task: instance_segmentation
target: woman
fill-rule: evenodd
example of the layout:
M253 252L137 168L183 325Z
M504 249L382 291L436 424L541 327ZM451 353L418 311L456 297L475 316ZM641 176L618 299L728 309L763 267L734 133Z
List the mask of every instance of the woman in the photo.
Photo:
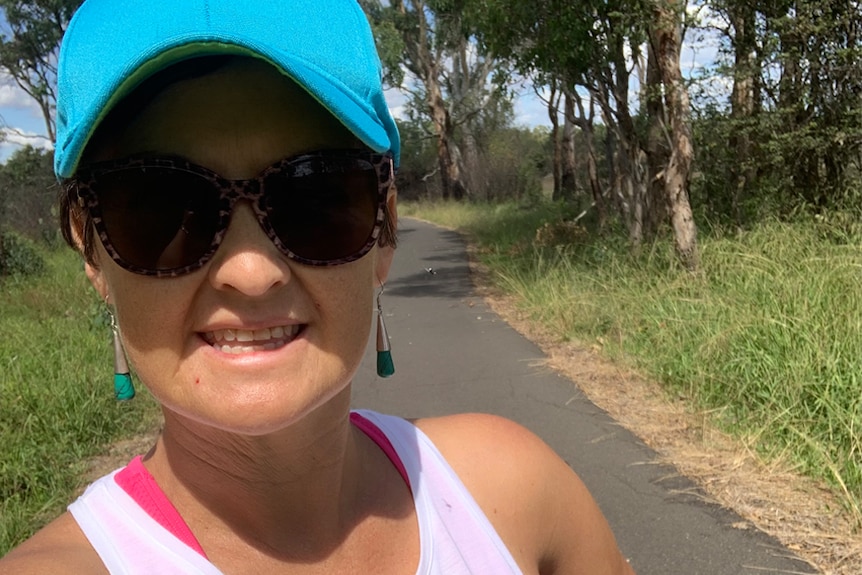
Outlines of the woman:
M396 201L392 178L399 155L398 135L383 98L378 62L368 24L354 0L315 2L152 0L87 0L70 25L60 55L56 173L67 183L61 221L68 239L83 254L88 278L115 315L130 362L164 411L164 430L150 453L97 482L63 515L0 561L0 573L572 573L631 574L602 515L578 478L543 442L513 422L485 415L462 415L411 422L370 412L350 414L350 383L365 350L375 292L385 281L393 254Z

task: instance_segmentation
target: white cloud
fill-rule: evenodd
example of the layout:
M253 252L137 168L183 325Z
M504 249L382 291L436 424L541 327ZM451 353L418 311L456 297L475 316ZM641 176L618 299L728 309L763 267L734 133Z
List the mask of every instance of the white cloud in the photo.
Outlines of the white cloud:
M388 106L391 113L395 119L402 120L405 118L405 107L407 99L403 92L397 89L391 88L385 91L384 95Z
M53 143L44 136L31 132L27 132L11 128L1 128L0 133L0 162L4 162L17 150L26 145L31 145L36 148L49 149L53 149Z
M401 105L394 107L390 106L390 112L395 120L403 121L407 118L406 114L406 110L405 106Z
M48 149L52 148L52 143L44 136L44 132L40 133L40 128L44 131L44 122L40 108L34 100L15 84L14 80L6 74L0 74L0 162L5 161L11 154L22 146L29 145L39 148Z
M52 149L53 145L51 141L43 135L32 132L11 128L2 128L0 131L5 142L17 146L23 146L29 144L37 148Z
M36 114L40 114L38 106L34 100L20 88L16 84L9 76L4 74L0 76L0 110L7 108L11 108L30 111Z
M516 126L529 127L533 127L539 125L549 125L550 121L548 117L547 104L537 97L532 91L524 91L516 97L514 109L515 113L514 123ZM547 97L547 93L542 95Z

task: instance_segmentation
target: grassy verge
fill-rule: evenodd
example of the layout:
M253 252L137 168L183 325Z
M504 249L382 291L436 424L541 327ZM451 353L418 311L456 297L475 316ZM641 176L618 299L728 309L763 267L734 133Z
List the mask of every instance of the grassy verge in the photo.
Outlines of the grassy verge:
M98 453L111 441L134 434L153 421L156 412L154 404L145 397L130 403L118 403L113 398L112 361L108 327L98 298L84 276L79 258L68 249L45 253L48 264L45 274L25 279L0 279L0 408L0 556L62 511L77 487L88 457Z
M833 484L859 523L862 499L862 247L818 222L793 224L765 223L756 230L731 237L701 234L702 272L694 276L677 267L669 242L658 242L634 256L620 240L594 239L576 227L562 224L559 207L549 206L528 210L513 206L410 204L398 207L401 214L417 216L468 232L478 244L480 256L492 271L499 287L514 295L533 319L550 327L559 338L600 343L612 358L629 363L664 384L672 393L686 397L700 410L710 410L721 427L752 440L766 457L784 457L802 471Z

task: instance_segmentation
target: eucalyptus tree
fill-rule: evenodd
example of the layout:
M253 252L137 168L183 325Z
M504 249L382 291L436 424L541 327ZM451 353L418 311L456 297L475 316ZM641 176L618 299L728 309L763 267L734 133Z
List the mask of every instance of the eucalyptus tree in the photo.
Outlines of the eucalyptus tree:
M849 199L858 203L862 152L862 9L856 2L837 0L709 0L708 7L717 17L713 29L718 30L723 40L724 71L732 82L728 117L722 118L728 140L725 174L710 172L718 161L701 166L712 183L711 194L731 193L728 200L716 202L720 207L729 204L735 221L742 224L765 209L791 214L802 205L822 209Z
M437 153L443 198L461 199L472 196L482 184L475 175L479 172L480 128L494 115L505 114L510 105L501 86L498 64L493 55L479 49L472 36L472 24L467 17L469 0L392 0L384 4L378 0L361 0L362 4L373 26L384 65L388 83L412 94L409 104L429 117L437 142Z
M600 61L600 49L591 39L595 8L590 1L575 3L556 0L542 0L526 3L509 0L485 0L473 4L475 21L484 46L513 62L520 73L533 79L534 83L549 87L551 94L547 101L555 147L555 189L558 196L570 198L576 194L575 165L572 127L578 126L585 132L588 152L587 164L595 165L596 160L591 128L594 114L587 114L576 87L587 85L591 64ZM597 205L603 213L604 195L593 194ZM557 117L562 108L565 124L561 132ZM601 190L596 180L590 179L590 190Z
M851 190L857 200L859 162L862 149L862 45L862 9L857 3L844 0L795 0L776 3L769 21L778 41L782 71L774 99L778 118L786 136L781 141L782 164L791 168L793 189L810 205L823 207ZM857 177L852 183L846 178L851 174Z
M72 16L83 0L0 0L0 9L5 27L0 29L0 71L5 73L39 105L44 121L48 138L53 141L55 137L56 79L56 67L60 41Z
M476 16L484 43L492 50L515 61L521 71L557 81L566 97L566 119L583 130L588 144L589 166L595 166L592 105L597 107L609 138L606 148L610 172L607 188L628 228L630 241L636 246L642 243L650 211L659 210L668 214L681 261L692 270L698 266L696 229L689 200L690 167L693 158L688 97L679 68L682 18L686 4L680 0L539 0L529 3L512 0L482 0ZM632 108L630 88L634 63L642 60L646 46L651 52L650 64L655 73L646 77L656 82L645 92L662 95L652 99L654 106L646 108L661 129L651 131L649 135L669 141L666 147L645 142ZM594 201L601 207L604 195L593 168L589 173ZM661 195L652 202L648 190L649 182L661 181ZM650 155L662 152L667 161L650 163Z
M650 0L649 4L652 14L649 30L650 51L654 56L664 96L664 119L666 123L670 152L664 170L653 176L662 179L678 256L687 268L696 269L699 265L696 230L689 198L691 168L694 156L691 128L691 116L689 98L680 69L680 57L682 41L682 21L687 5L686 0Z

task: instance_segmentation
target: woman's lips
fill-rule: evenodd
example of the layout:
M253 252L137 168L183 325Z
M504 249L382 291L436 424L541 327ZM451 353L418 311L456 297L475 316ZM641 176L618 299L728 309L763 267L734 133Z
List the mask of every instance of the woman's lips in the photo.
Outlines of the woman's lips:
M224 353L237 355L247 353L276 350L286 345L295 338L302 331L303 325L299 324L292 324L256 330L232 329L221 329L204 333L203 337L211 346Z

